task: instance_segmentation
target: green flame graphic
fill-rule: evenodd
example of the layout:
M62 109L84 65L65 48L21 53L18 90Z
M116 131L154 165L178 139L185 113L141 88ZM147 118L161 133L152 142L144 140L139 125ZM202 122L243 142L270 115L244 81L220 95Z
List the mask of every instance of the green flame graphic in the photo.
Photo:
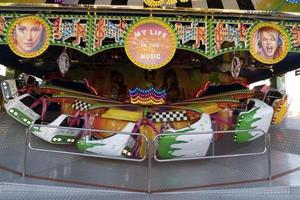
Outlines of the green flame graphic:
M160 137L158 144L158 157L161 159L170 159L178 157L181 157L173 155L174 151L179 150L181 150L181 148L176 148L170 147L175 144L188 143L187 141L177 140L177 138L181 135L172 135L173 132L166 132L167 134L171 134L169 135L168 135ZM187 129L175 132L176 133L186 133L195 129L191 128L187 128Z
M250 133L250 131L237 131L240 130L252 130L256 128L256 126L252 126L253 123L261 119L262 118L254 118L254 117L257 112L257 110L260 108L256 108L251 111L247 113L245 113L239 116L237 120L236 131L236 133L234 137L234 141L238 143L246 142L252 139L253 136Z

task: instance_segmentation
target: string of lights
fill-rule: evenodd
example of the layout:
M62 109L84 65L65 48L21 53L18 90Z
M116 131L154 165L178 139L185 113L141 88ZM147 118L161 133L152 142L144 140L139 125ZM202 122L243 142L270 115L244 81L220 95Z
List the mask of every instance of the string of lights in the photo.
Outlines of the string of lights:
M164 4L168 4L168 5L172 4L176 4L178 1L184 3L188 2L189 1L191 0L144 0L144 2L147 6L152 7L158 7L163 5Z
M129 94L131 103L135 104L148 105L154 105L163 104L165 103L166 95L166 91L164 90L156 90L155 88L145 89L135 88L133 89L129 89Z
M300 0L285 0L289 3L300 3Z

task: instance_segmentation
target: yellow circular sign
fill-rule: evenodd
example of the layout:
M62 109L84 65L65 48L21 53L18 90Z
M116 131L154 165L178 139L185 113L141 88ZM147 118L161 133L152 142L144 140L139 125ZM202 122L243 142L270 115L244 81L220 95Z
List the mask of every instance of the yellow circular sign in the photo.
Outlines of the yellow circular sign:
M254 58L263 63L268 64L274 64L279 62L284 59L287 54L289 50L290 45L290 41L288 35L284 29L280 25L273 23L268 22L264 22L258 24L251 30L249 39L250 45L250 52Z
M142 68L150 70L151 69L156 69L162 67L168 63L173 57L175 53L177 46L177 41L176 34L170 26L165 22L159 19L155 18L145 18L132 25L129 29L127 35L125 39L125 51L130 60L136 65Z
M50 43L51 32L49 27L46 21L40 17L34 16L28 16L24 17L18 18L9 26L7 33L7 38L8 44L11 50L16 54L22 57L26 58L30 58L35 57L43 53L48 47Z

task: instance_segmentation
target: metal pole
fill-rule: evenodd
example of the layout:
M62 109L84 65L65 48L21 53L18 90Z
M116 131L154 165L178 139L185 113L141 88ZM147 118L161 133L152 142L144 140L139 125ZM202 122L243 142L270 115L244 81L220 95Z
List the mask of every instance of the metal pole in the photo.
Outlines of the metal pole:
M212 144L212 156L215 156L215 142L214 144L215 138L215 134L213 131Z
M27 158L27 154L29 139L29 132L30 132L28 128L26 128L25 139L25 144L24 157L23 166L22 177L25 177L26 173L26 166Z
M148 140L147 145L147 154L148 158L147 173L147 193L150 194L151 192L151 169L152 165L151 161L152 153L151 154L152 150L154 151L154 148L151 147L153 147L152 144L152 140ZM156 152L152 152L154 153Z
M268 131L267 136L267 143L268 159L268 179L271 180L272 180L271 167L271 143L270 134Z

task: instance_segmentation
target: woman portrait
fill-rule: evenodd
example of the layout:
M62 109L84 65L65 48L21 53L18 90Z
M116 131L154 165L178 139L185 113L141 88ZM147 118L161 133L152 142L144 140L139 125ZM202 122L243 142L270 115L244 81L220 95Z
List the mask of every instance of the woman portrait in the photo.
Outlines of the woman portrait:
M257 44L257 54L262 57L266 59L275 59L279 57L281 55L282 51L282 46L283 42L282 41L282 37L279 31L271 27L261 27L257 32L257 40L256 38Z
M269 64L273 64L278 62L282 60L286 55L288 52L288 37L283 28L277 24L275 24L259 23L253 30L251 34L250 32L250 51L254 58L263 63Z
M9 31L10 37L9 41L9 45L14 52L18 55L22 56L23 57L33 57L43 53L44 49L48 47L49 43L49 39L47 36L47 31L45 25L41 19L37 17L31 16L29 17L23 17L16 20L11 27ZM30 56L33 55L35 56Z

